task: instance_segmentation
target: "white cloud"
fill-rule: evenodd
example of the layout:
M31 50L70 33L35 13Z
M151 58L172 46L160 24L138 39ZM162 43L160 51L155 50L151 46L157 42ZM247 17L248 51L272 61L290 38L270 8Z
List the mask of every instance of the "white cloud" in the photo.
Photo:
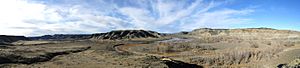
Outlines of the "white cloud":
M183 24L183 28L182 26L181 29L186 30L190 30L202 27L219 28L227 28L231 26L229 25L239 24L243 24L252 22L251 21L251 19L245 18L241 18L240 16L246 15L255 11L251 9L236 10L230 9L222 9L224 10L220 10L212 12L206 12L198 15L195 19L191 20L192 22L193 23L189 23Z
M252 9L218 9L210 10L218 6L223 3L215 2L205 2L201 0L197 0L194 2L190 3L183 0L179 2L173 1L165 1L159 0L155 1L141 0L131 2L138 4L133 6L128 4L124 4L123 2L117 3L119 2L101 0L93 2L93 3L84 1L76 2L71 2L65 1L68 3L55 4L47 3L47 1L39 2L34 2L30 0L1 0L0 3L0 28L1 34L10 35L25 35L29 36L36 35L52 34L63 33L67 34L68 33L90 33L103 32L112 30L117 29L142 29L162 31L169 32L174 32L184 30L190 30L201 27L227 27L233 24L248 23L251 19L239 17L245 15L250 14L255 11ZM92 4L94 3L98 3L100 4Z
M119 9L121 13L124 13L122 14L126 15L132 19L132 22L130 23L134 24L134 27L140 29L148 29L154 26L151 26L151 24L155 24L150 22L154 22L154 18L153 18L149 16L150 12L147 10L137 8L127 7L123 7L125 8L121 8Z
M124 27L120 25L121 20L116 18L107 16L99 15L95 15L91 12L84 8L80 5L76 5L69 7L64 7L55 5L51 6L43 4L37 3L31 3L30 1L20 0L1 0L0 3L0 9L4 11L0 11L0 31L1 31L0 35L25 35L29 36L34 35L53 34L62 33L90 33L101 32L97 30L105 31L100 29L104 29L109 30L110 27L116 27L120 28ZM67 16L60 15L60 12L68 13ZM69 21L67 20L72 20L70 19L78 19L75 21ZM84 10L86 11L81 11ZM94 28L97 27L99 28ZM26 28L28 29L23 29Z
M158 2L158 6L160 7L158 7L160 15L161 18L156 21L157 23L161 23L161 25L164 25L172 23L176 21L177 20L181 20L179 19L190 15L191 15L192 12L195 11L196 8L203 8L203 7L198 5L203 4L205 3L201 3L201 0L197 0L197 1L193 3L187 7L186 7L179 9L178 8L180 4L168 3L166 3Z
M38 19L44 15L39 14L44 10L44 7L46 6L39 4L28 4L28 3L24 1L10 0L1 0L0 3L0 10L1 8L0 15L0 29L1 33L0 34L18 35L22 35L30 33L33 30L27 29L13 29L10 27L34 27L34 25L26 23L23 23L23 20L27 19L36 18Z
M251 19L240 17L251 13L255 11L252 9L243 9L239 10L235 9L228 9L230 8L224 9L220 9L218 10L208 11L216 7L218 7L223 3L217 2L209 2L207 3L201 0L197 0L193 3L175 2L164 1L158 0L156 4L152 4L151 8L152 8L156 9L151 12L153 13L148 13L152 10L146 9L150 7L145 7L140 8L130 7L120 8L122 13L128 16L134 20L132 20L133 24L138 25L138 27L143 27L147 29L156 30L161 30L162 27L164 29L161 31L170 32L174 32L173 30L181 31L184 30L186 31L202 27L223 28L229 27L230 25L246 23L248 23L253 19ZM168 26L176 24L175 25L177 24L177 26L173 26L169 28L165 27ZM159 15L155 16L151 16L156 13ZM152 28L147 28L147 27L151 27Z
M154 30L171 24L181 20L184 18L188 17L193 16L193 13L199 13L206 12L206 11L214 6L212 3L207 3L209 4L204 3L203 4L201 0L198 0L193 3L190 4L192 5L185 4L187 3L176 2L172 2L158 0L156 4L149 4L151 5L155 5L150 7L154 9L154 10L151 14L150 11L152 10L146 9L149 7L138 8L132 7L128 7L120 8L121 13L122 13L128 16L133 19L132 21L134 25L135 25L139 28L151 29ZM155 13L159 14L156 16L151 16ZM184 5L188 5L189 6L184 7ZM203 6L204 5L206 6ZM204 9L201 9L202 8ZM199 9L201 10L198 10Z

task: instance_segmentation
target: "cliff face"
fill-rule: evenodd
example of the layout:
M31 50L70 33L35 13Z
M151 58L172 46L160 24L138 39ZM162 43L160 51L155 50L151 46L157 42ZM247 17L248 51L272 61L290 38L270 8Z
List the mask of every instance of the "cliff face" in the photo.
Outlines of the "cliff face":
M30 37L30 39L35 40L74 40L87 39L91 38L91 34L57 34L53 35L46 35L38 37Z
M152 31L138 30L115 30L117 31L113 31L105 33L94 34L92 35L92 39L107 39L111 40L122 39L127 39L142 38L157 38L161 37L162 34L161 34L157 32Z
M281 39L285 38L288 39L299 38L300 36L300 32L287 30L279 30L268 28L255 28L239 29L216 29L204 28L200 28L202 29L197 29L189 33L189 35L192 35L202 37L220 37L222 38L227 37L243 39Z
M3 44L1 45L6 44L7 44L20 40L29 40L29 39L23 36L12 36L0 35L0 45Z

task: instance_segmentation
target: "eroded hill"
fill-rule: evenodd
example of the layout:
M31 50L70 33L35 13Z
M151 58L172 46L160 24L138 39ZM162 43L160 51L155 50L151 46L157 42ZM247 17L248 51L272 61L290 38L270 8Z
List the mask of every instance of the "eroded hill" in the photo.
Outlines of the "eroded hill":
M161 37L162 34L159 33L154 31L138 30L115 30L117 31L113 31L105 33L93 34L92 39L100 39L98 40L103 39L115 40L118 39L127 39L142 38L157 38Z

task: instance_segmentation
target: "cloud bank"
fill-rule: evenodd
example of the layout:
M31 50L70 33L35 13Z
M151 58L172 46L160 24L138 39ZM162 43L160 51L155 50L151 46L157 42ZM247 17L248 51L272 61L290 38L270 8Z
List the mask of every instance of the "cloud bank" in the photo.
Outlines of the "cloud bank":
M251 22L252 19L244 17L254 12L254 9L247 8L241 9L234 9L223 7L221 6L228 3L227 2L221 1L193 0L195 1L185 0L176 1L172 0L106 0L63 0L21 0L0 0L0 9L3 11L0 11L0 28L1 34L10 35L21 35L32 36L50 34L76 34L93 33L104 32L112 30L135 29L141 29L152 30L162 32L170 32L187 31L202 27L221 28L225 28L230 27L230 25L247 23Z

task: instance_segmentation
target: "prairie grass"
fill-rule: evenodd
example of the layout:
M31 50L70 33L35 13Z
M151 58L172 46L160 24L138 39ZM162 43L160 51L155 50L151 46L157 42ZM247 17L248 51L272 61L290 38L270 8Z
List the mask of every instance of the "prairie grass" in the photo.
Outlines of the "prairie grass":
M226 50L221 53L217 55L211 56L202 56L190 58L190 62L199 64L211 66L216 65L231 65L242 64L246 64L255 61L259 61L268 60L277 56L275 55L283 50L282 48L270 48L268 49L247 49L231 50Z

